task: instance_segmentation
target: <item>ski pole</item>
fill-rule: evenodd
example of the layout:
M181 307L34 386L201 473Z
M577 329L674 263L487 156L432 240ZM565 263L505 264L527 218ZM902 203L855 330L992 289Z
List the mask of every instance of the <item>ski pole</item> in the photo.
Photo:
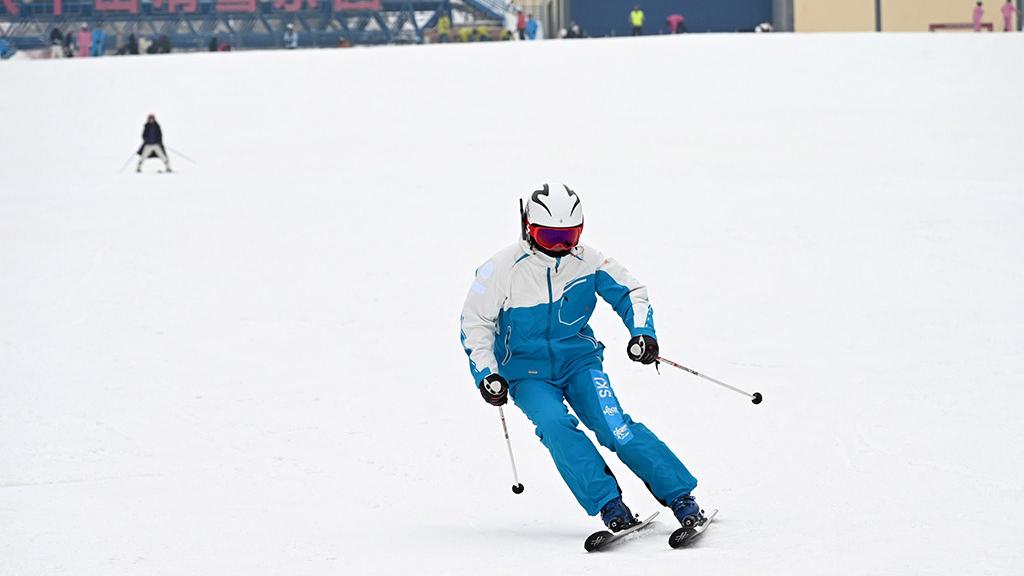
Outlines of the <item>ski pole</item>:
M524 490L524 486L519 481L515 462L509 437L508 430L502 407L498 406L499 414L503 428L511 463L515 483L512 487L513 494L521 494Z
M752 394L718 380L702 374L692 369L667 359L663 357L659 356L657 360L687 372L736 392L752 398L752 403L756 405L761 403L763 398L759 391Z
M180 156L187 161L194 164L198 165L198 163L190 158L186 155L175 149L168 146L166 148L177 155Z
M137 154L133 153L132 155L128 157L128 158L119 170L118 173L122 173L125 168L129 165L132 160Z

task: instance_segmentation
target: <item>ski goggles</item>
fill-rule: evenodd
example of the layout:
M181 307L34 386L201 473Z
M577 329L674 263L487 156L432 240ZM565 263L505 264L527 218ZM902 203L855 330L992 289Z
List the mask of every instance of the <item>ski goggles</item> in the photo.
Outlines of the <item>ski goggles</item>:
M530 234L535 243L543 249L551 251L566 251L571 249L578 244L582 232L583 226L581 225L569 228L555 228L532 225L530 227Z

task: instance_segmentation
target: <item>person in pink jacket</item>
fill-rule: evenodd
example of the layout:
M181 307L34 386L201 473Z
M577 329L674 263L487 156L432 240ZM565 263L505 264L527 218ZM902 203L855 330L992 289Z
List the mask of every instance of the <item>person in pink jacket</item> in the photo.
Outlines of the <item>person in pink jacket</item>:
M1013 4L1012 0L1006 0L1005 4L1002 6L1001 11L1004 22L1004 31L1007 32L1013 31L1012 23L1013 21L1013 14L1017 12Z
M682 15L677 13L673 13L666 18L666 22L670 34L675 34L687 32L685 21L685 17Z
M76 43L77 45L77 57L88 57L90 53L92 41L92 35L86 24L82 24L81 28L77 35Z

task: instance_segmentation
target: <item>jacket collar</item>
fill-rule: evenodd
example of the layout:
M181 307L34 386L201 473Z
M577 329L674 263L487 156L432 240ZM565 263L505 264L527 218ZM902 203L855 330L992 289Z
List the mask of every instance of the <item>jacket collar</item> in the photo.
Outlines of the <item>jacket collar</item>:
M520 251L523 256L528 256L528 259L546 267L555 266L558 259L533 248L527 240L520 240L519 245ZM578 244L565 256L563 256L559 259L563 260L575 257L575 258L580 259L581 248Z

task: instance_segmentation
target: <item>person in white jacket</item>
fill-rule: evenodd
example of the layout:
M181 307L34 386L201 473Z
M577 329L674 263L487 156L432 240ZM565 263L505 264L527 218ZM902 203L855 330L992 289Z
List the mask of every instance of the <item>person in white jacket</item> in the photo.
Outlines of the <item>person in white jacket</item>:
M285 49L296 49L298 46L298 35L294 28L293 24L289 23L286 27L286 31L283 36L283 41Z
M670 507L683 526L691 526L702 520L702 512L691 494L698 482L676 456L654 433L623 411L602 368L604 345L598 341L588 323L599 296L610 304L626 325L631 337L626 349L630 359L649 365L658 359L658 345L647 290L621 264L579 241L584 226L580 197L566 185L544 185L529 196L522 211L522 240L502 250L478 268L461 313L461 340L468 356L473 380L486 403L503 406L509 396L534 424L543 445L547 447L563 479L588 515L600 514L603 522L614 533L639 522L624 503L619 485L591 440L577 427L580 421L596 434L599 443L611 451L644 482L660 503ZM566 400L580 420L568 412Z

